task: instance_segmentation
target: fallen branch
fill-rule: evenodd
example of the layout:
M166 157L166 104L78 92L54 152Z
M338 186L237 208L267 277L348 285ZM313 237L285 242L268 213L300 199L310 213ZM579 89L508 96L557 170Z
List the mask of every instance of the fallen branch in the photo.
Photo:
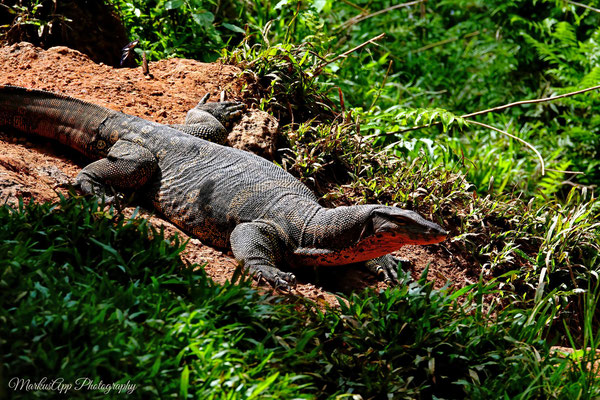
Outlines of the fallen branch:
M365 42L339 55L328 61L326 61L319 65L315 70L315 75L319 75L322 69L326 66L342 58L346 57L350 54L359 49L378 40L379 40L385 36L385 33L381 33L381 34L368 40Z
M463 118L468 118L492 112L499 111L512 107L519 105L528 104L532 104L544 102L551 101L576 95L591 91L600 89L600 85L592 87L573 92L568 93L552 97L538 99L526 100L516 102L497 107L468 114L461 116Z
M576 91L552 97L537 99L525 100L507 104L500 106L468 114L462 115L461 114L461 118L470 118L474 116L482 115L487 113L500 111L509 108L520 105L529 104L539 103L557 100L563 98L569 97L591 91L600 89L600 85ZM397 134L420 129L441 124L441 121L431 123L417 126L396 131L392 132L388 132L387 134Z
M480 34L481 32L478 30L473 32L463 35L465 36L459 37L455 37L447 39L424 46L414 51L416 53L422 52L430 49L462 39L467 39ZM483 32L486 32L486 29L483 29ZM406 52L408 53L410 50Z
M425 0L418 0L400 4L394 5L367 15L363 14L360 14L348 20L342 24L342 28L345 29L362 21L397 9L407 7L421 3L425 3Z
M595 8L588 5L587 5L573 1L567 0L567 3L584 8L588 9L595 12L600 13L600 9Z
M466 122L481 126L498 132L510 137L520 142L531 149L535 153L538 158L540 162L541 168L541 175L544 176L545 174L545 164L543 159L541 155L537 149L532 145L526 141L518 137L500 129L477 121L471 120L466 120Z

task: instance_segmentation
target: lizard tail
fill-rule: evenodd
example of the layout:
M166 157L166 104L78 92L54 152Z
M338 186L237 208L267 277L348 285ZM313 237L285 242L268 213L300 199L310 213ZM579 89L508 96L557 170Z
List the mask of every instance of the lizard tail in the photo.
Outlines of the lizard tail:
M106 143L99 133L99 129L106 119L117 112L103 107L82 101L62 94L7 85L0 85L0 127L10 127L29 134L33 134L57 140L91 158L98 158L103 156Z

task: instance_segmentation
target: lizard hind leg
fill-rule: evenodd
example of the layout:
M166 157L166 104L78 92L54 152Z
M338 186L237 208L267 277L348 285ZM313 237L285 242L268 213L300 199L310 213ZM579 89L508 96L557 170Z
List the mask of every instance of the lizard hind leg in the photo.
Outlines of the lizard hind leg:
M243 265L244 269L250 273L254 279L259 281L264 280L277 289L288 290L296 285L296 278L292 273L284 272L277 268L276 264L282 260L283 242L278 236L278 232L275 228L268 224L260 222L249 222L238 225L231 234L230 238L231 248L236 259Z

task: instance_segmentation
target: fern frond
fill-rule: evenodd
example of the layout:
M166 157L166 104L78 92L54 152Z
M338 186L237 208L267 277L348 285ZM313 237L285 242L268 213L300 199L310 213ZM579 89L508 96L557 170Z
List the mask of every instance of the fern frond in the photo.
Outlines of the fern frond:
M408 126L412 126L420 124L429 125L437 124L441 123L445 132L452 127L458 126L460 128L466 124L465 120L459 116L454 114L447 110L439 108L404 108L396 115L396 119L401 125Z
M572 25L565 21L561 21L555 25L555 29L552 35L553 38L558 40L562 47L567 48L578 47L578 41L576 37L575 29Z
M582 88L587 87L591 87L600 84L600 66L595 66L597 67L592 68L592 70L582 78L578 86Z
M547 43L538 41L531 36L525 33L521 33L527 43L533 46L536 50L538 54L541 59L552 64L561 64L561 57L551 45Z

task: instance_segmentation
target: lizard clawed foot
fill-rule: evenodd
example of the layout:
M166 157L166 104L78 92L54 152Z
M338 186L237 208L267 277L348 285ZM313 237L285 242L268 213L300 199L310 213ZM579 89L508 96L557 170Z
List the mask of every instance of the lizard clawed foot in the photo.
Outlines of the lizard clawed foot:
M285 291L291 291L291 289L295 288L297 283L296 278L294 274L281 271L277 268L266 266L250 266L248 269L254 279L260 284L265 281L271 285L274 289Z
M239 118L243 114L245 107L244 103L238 102L224 102L222 103L218 103L223 105L224 109L224 113L223 118L226 120L223 122L230 122L235 120ZM219 119L218 115L216 119Z
M98 203L106 206L110 206L114 205L117 209L123 209L127 199L123 193L117 191L113 188L109 186L105 186L98 184L92 180L86 179L82 176L78 176L72 186L74 189L79 190L86 195L95 196Z
M207 92L201 99L199 102L199 105L203 104L207 104L206 103L210 96L210 92ZM226 94L225 90L222 90L220 93L220 102L225 102L226 100Z
M206 94L195 108L196 109L205 111L212 115L223 124L227 124L239 118L244 111L245 106L243 103L235 101L224 101L212 103L207 103L207 101L209 94Z

